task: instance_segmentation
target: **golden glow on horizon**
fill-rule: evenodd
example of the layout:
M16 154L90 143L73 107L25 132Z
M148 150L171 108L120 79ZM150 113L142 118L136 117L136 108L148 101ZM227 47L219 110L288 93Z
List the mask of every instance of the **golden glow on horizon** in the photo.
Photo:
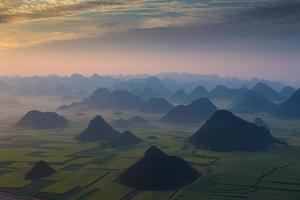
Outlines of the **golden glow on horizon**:
M238 60L234 55L226 55L214 53L210 54L206 53L198 54L199 53L181 54L172 55L172 53L164 52L158 52L150 54L138 53L127 53L120 51L108 51L106 52L82 54L79 52L69 52L69 54L60 54L60 52L53 53L43 52L37 56L33 54L24 54L24 52L17 54L18 59L14 59L14 56L4 60L0 60L0 66L7 66L5 67L0 67L0 74L5 75L20 75L24 76L31 75L47 75L51 74L68 75L75 73L90 75L95 73L102 74L110 74L114 75L121 74L143 74L147 73L152 74L163 72L173 72L171 71L204 74L219 74L225 76L236 76L246 78L259 77L264 78L281 79L288 76L290 80L298 78L298 74L294 73L293 75L287 74L283 76L285 70L284 61L275 63L276 70L270 71L269 66L262 64L272 62L273 57L260 56L240 55ZM257 60L253 62L244 63L245 60ZM12 55L4 53L3 56L10 56ZM261 76L267 74L269 76ZM277 72L280 72L279 76ZM35 60L35 62L30 61Z
M298 65L299 59L296 54L300 47L297 34L299 13L297 9L300 4L292 1L263 0L259 1L255 0L241 1L232 0L220 1L186 1L178 0L170 1L152 0L32 0L0 0L0 75L63 74L81 73L86 74L98 73L103 74L122 74L151 73L173 71L209 74L216 73L229 76L261 76L275 78L299 79L296 75L300 73ZM286 8L289 12L283 12L282 8Z

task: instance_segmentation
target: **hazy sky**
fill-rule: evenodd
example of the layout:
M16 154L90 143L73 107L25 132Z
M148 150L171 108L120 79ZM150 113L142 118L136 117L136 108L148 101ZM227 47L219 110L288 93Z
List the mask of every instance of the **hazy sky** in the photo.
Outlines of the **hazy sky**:
M252 77L256 76L274 79L286 80L300 83L300 1L296 0L178 0L171 1L153 0L17 0L0 0L0 74L14 75L51 74L49 73L64 74L80 73L87 74L98 73L102 74L151 73L173 71L209 74L214 73L227 76Z

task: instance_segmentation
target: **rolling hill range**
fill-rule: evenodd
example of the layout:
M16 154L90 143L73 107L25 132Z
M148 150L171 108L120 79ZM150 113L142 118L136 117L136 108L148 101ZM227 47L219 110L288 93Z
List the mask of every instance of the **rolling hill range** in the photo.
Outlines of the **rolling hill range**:
M172 109L165 115L161 118L162 123L163 122L170 123L193 123L198 122L202 120L205 120L211 116L217 109L217 108L209 99L205 98L201 98L187 105L181 105L177 106Z
M144 103L145 105L145 101L126 90L116 90L112 92L105 88L99 88L89 97L80 102L71 104L66 106L62 106L58 109L63 110L67 110L79 108L83 109L87 109L118 110L136 110L140 108Z
M253 151L260 150L269 146L273 144L275 140L268 129L264 127L259 127L252 123L246 121L236 116L230 112L225 110L219 110L191 137L190 142L202 148L215 151Z
M68 120L54 112L43 112L36 110L32 110L27 113L17 122L15 126L21 128L41 129L50 129L63 128L68 125Z

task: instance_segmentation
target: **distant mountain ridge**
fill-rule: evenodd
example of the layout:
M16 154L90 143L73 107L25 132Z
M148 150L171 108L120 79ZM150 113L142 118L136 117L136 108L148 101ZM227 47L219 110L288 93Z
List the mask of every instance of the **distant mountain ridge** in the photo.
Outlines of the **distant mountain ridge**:
M243 80L235 77L229 78L216 75L207 75L171 72L169 73L161 73L154 75L149 75L145 74L141 75L120 75L118 76L94 74L89 76L85 76L80 74L73 74L69 76L59 76L55 75L43 76L21 77L10 77L4 76L0 77L0 92L7 92L33 96L38 95L53 95L53 89L63 86L69 90L75 91L84 90L90 93L100 87L107 88L111 90L122 89L129 90L141 98L143 98L143 94L146 94L146 99L153 97L165 97L170 96L171 92L181 88L189 92L195 88L195 84L202 86L209 91L218 85L223 85L228 88L240 88L245 86L252 87L258 82L262 82L267 84L278 91L285 87L285 84L278 82L254 78L250 80ZM147 93L143 93L140 97L134 90L142 90L147 88L153 90L155 96L151 95L147 97Z
M205 120L211 116L218 108L207 98L201 98L187 105L181 105L177 106L172 109L160 119L160 121L168 123L194 123L202 121L200 120Z
M294 88L287 86L283 88L280 92L280 94L284 96L289 97L294 94L297 90Z
M156 114L161 113L165 113L172 109L173 107L173 105L163 98L152 98L140 106L138 110L141 112L148 113Z
M188 102L192 102L200 98L206 98L210 96L210 94L204 87L200 86L197 87L191 91L191 93L187 96L185 101Z
M71 104L70 105L62 106L58 109L66 110L75 108L96 109L103 109L124 110L136 110L140 108L144 103L145 105L145 101L126 90L116 90L112 92L111 92L106 88L98 88L97 90L92 93L89 97L85 99L80 102Z
M284 98L281 94L277 92L272 88L268 85L264 83L260 82L256 84L252 89L254 91L262 95L269 100L274 101L280 101L284 99Z
M266 99L264 96L260 95L252 95L254 96L249 96L242 100L236 103L231 109L231 111L238 113L258 113L262 112L271 113L273 112L276 106L274 103Z
M181 89L180 89L176 91L172 94L172 95L168 97L168 100L172 101L170 102L179 103L183 103L185 102L187 98L187 94L185 90Z
M300 89L299 89L285 101L283 103L279 104L275 110L273 115L274 117L292 119L300 119Z

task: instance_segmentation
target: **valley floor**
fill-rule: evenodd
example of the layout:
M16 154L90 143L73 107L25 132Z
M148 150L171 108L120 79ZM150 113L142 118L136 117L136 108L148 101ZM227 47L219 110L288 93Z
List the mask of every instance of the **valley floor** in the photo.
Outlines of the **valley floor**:
M101 199L110 200L118 199L129 200L163 200L167 199L188 200L198 199L205 200L242 200L246 199L253 200L293 200L300 199L300 121L290 121L276 120L262 114L258 116L263 117L270 126L274 136L289 143L289 146L279 145L257 152L212 152L199 149L187 143L187 138L193 134L201 125L201 123L192 125L174 126L158 123L159 115L142 115L150 123L152 127L131 129L131 131L144 140L144 144L125 148L110 148L100 142L81 143L73 139L86 127L89 120L97 114L101 114L108 122L121 117L125 118L143 114L131 112L115 115L110 112L87 112L83 115L76 115L76 113L63 113L71 121L71 125L63 130L19 130L12 127L17 119L16 115L5 119L1 117L0 138L0 191L21 196L32 196L40 199L59 200L97 200ZM204 175L193 184L178 191L138 191L119 184L117 178L120 173L143 156L144 151L151 145L155 145L167 153L182 157ZM57 171L54 175L34 182L23 179L26 173L38 160L44 160L50 163ZM242 115L244 119L253 121L256 116ZM150 135L157 136L158 140L150 140L146 138ZM8 199L11 197L4 197L0 199Z

